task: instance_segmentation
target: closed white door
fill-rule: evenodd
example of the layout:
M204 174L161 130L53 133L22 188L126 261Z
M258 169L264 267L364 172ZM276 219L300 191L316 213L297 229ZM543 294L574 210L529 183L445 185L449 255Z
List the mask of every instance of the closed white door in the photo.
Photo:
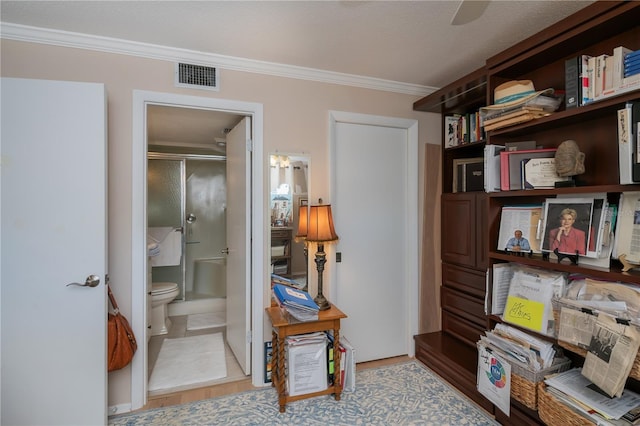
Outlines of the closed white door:
M413 353L412 337L417 328L417 217L417 124L412 120L401 120L344 113L332 113L332 207L336 231L340 238L335 250L341 253L341 263L335 263L336 305L348 315L342 327L342 332L356 348L357 362L366 361Z
M1 371L2 424L21 425L106 425L107 398L106 329L107 308L105 280L107 260L106 171L106 96L103 84L15 79L3 78L1 96L1 273ZM67 285L74 282L84 284L91 274L100 279L96 287Z
M227 221L227 303L226 307L227 323L227 341L237 360L246 375L251 373L250 329L251 323L251 282L250 278L251 258L251 247L248 241L248 237L251 233L250 177L250 153L251 121L246 117L228 133L226 138L227 146L227 209L226 213Z

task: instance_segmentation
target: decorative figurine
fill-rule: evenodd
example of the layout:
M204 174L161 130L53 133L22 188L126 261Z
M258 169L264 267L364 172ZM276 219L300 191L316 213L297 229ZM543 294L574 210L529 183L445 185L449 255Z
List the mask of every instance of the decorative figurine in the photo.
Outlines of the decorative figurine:
M573 176L581 174L585 172L584 162L585 158L585 154L579 150L577 143L573 140L565 140L559 146L555 154L555 165L557 174L562 177Z

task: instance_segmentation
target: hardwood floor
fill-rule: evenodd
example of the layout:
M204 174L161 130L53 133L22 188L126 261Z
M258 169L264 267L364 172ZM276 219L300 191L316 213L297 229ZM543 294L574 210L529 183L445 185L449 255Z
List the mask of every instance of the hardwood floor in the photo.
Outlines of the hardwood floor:
M237 381L211 386L167 394L149 397L148 403L140 410L145 410L155 408L182 404L240 392L259 388L252 386L250 377ZM396 364L414 359L407 356L399 356L385 359L356 364L357 371L364 369Z

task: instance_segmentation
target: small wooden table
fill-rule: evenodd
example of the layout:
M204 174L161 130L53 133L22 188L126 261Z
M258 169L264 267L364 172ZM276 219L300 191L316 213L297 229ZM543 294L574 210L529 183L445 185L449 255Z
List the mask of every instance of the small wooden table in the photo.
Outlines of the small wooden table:
M333 304L328 310L319 311L318 320L302 322L290 322L279 307L270 307L265 309L272 324L272 385L277 388L279 400L280 412L284 414L286 403L289 402L322 395L334 394L336 402L340 400L342 385L340 381L340 350L334 350L334 383L325 390L301 395L289 396L285 388L286 375L285 364L285 340L287 336L303 334L320 331L333 330L334 342L339 342L340 319L348 317Z

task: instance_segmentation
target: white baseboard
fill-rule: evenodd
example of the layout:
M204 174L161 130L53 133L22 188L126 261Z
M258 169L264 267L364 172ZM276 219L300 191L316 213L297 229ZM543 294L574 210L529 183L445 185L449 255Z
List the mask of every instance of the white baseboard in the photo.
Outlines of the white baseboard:
M110 406L108 406L108 416L119 414L127 413L132 411L131 404L129 403L127 404L121 404Z

